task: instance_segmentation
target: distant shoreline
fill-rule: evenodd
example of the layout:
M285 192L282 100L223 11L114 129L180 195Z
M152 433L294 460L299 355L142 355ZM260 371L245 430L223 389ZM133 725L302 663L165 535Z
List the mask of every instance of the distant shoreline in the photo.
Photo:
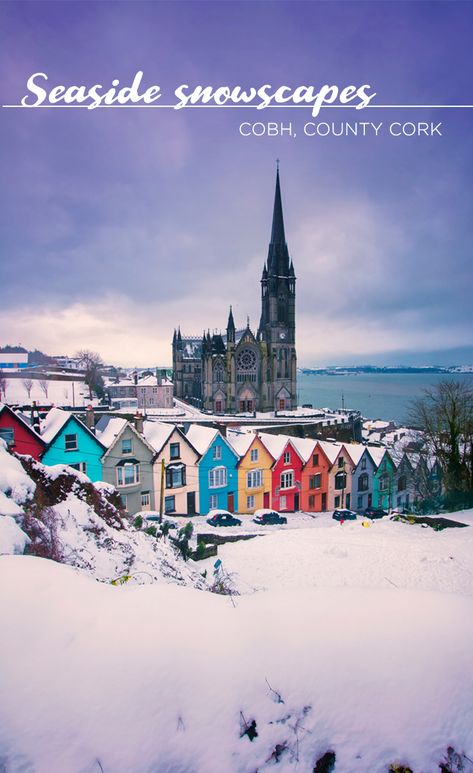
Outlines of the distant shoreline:
M341 367L313 368L302 368L298 369L299 373L310 375L322 375L337 376L363 374L443 374L450 375L455 374L464 375L473 374L473 366L452 366L448 367L422 366L404 366L391 367L361 366Z

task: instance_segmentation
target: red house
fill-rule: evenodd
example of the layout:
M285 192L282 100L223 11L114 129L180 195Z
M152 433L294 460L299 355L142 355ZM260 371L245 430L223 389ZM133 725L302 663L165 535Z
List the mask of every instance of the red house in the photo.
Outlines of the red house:
M282 451L274 463L272 471L272 502L274 509L281 511L297 511L303 508L301 496L302 486L302 473L304 466L309 458L315 445L315 441L310 439L288 438Z
M47 444L43 440L24 419L12 410L9 406L0 404L0 438L4 440L11 451L24 455L29 455L37 460L39 460Z

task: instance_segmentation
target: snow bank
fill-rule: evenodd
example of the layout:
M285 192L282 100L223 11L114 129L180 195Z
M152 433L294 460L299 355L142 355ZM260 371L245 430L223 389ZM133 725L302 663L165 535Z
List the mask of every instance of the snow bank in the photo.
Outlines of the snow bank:
M29 539L26 534L22 531L13 518L9 516L0 517L0 555L5 554L22 554L24 551Z
M168 585L133 588L101 585L67 567L29 557L0 557L0 618L3 624L0 670L0 756L9 771L32 770L39 773L83 771L185 773L245 772L273 768L275 747L282 749L277 771L312 771L316 760L329 749L336 751L336 773L385 773L391 761L409 764L416 773L436 771L448 745L473 756L473 674L470 666L473 637L473 600L464 596L393 589L312 589L296 592L274 592L238 598L234 608L228 598ZM254 718L258 735L252 743L241 731Z

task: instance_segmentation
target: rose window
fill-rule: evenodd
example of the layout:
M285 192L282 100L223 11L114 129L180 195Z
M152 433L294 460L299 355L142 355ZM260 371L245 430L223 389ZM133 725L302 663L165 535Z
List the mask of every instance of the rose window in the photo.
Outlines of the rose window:
M237 359L237 365L239 370L246 371L254 371L256 368L256 356L255 352L251 349L245 348L239 352Z

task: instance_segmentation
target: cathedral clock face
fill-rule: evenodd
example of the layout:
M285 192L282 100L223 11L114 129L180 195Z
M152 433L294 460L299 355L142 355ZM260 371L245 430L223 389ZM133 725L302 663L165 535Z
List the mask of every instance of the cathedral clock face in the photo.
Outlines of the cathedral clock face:
M279 337L281 340L285 340L286 337L286 333L285 332L281 332L279 335Z
M237 365L240 370L245 371L254 371L256 368L256 355L253 350L248 348L243 348L239 353L237 359Z

